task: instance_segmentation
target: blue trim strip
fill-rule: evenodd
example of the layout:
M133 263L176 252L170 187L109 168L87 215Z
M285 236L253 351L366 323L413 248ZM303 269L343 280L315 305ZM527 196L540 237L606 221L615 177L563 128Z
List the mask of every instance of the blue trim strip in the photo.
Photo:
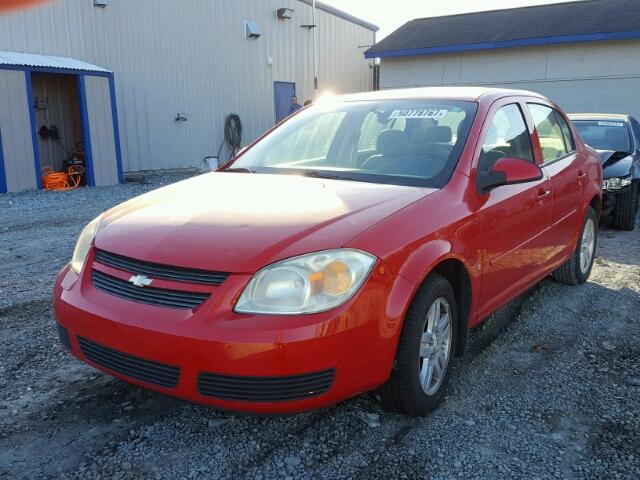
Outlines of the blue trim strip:
M2 140L2 133L0 129L0 193L5 193L8 191L6 177L3 149Z
M27 98L27 104L30 120L32 143L36 182L37 188L42 189L41 169L39 147L36 126L35 109L32 84L32 78L31 71L25 71L25 75Z
M84 75L78 75L78 85L80 98L81 116L85 154L85 164L87 172L87 182L88 186L95 187L95 182L92 152L90 127L89 123L85 80Z
M69 69L49 67L40 67L20 65L16 65L0 64L0 70L15 70L28 72L49 73L61 74L78 75L100 76L105 77L112 75L112 72L93 71L89 71L74 69Z
M109 84L111 104L112 115L115 146L117 168L118 182L123 184L124 182L121 147L117 106L114 75L112 73L109 77Z
M605 41L631 39L640 39L640 31L629 31L625 32L597 33L574 35L566 35L524 39L461 45L455 45L420 48L395 50L380 52L373 50L365 51L365 58L386 58L429 55L460 52L498 49L528 46L536 46L569 43L576 43L598 41Z

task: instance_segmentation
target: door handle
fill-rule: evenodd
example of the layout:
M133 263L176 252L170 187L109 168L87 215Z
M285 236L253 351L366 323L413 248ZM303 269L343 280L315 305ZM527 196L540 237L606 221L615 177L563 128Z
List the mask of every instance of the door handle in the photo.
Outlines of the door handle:
M542 189L538 191L538 198L541 199L548 197L551 193L551 191L550 190L546 190Z
M579 171L578 174L578 179L581 180L586 177L586 173L582 171Z

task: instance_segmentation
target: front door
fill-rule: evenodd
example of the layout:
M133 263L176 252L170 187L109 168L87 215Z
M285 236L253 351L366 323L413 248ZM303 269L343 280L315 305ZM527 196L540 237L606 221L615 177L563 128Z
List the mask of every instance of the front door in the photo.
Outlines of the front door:
M296 93L295 83L289 82L282 82L276 81L274 84L275 106L276 123L288 116L288 113L291 107L291 99Z
M481 226L482 278L479 305L480 319L488 316L530 285L541 273L549 255L549 244L548 231L551 224L552 207L550 179L545 176L542 180L498 187L485 194L479 194L482 202L478 212L478 220ZM478 169L490 169L500 157L514 157L536 162L533 151L530 129L525 122L521 104L513 102L495 106L484 127L482 146L477 156Z

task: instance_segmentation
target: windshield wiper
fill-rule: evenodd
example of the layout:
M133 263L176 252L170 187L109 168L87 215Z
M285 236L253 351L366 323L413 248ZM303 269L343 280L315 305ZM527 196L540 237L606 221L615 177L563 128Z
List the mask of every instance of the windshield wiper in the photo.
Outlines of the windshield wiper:
M332 179L344 180L355 181L362 181L362 179L357 178L342 174L337 174L321 171L313 170L305 171L301 173L304 176L315 178Z
M244 167L234 167L236 168L231 167L233 168L228 168L222 171L225 172L245 173L257 173L256 171L250 168Z

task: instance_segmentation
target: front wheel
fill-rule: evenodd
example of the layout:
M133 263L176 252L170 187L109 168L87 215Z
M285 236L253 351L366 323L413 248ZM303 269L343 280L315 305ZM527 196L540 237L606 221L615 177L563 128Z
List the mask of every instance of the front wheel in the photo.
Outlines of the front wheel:
M597 215L595 211L592 207L588 207L587 212L576 248L570 258L552 273L554 277L558 282L572 285L578 285L586 282L590 275L595 257L597 244Z
M613 215L613 227L616 229L630 231L634 229L635 223L635 219L638 208L639 198L640 182L636 181L625 192L617 195L615 209Z
M454 355L458 316L455 297L452 287L444 277L434 274L427 279L418 291L408 311L400 338L395 364L390 378L380 391L383 406L390 410L415 416L421 416L436 408L442 400L444 389L449 377L451 361Z

